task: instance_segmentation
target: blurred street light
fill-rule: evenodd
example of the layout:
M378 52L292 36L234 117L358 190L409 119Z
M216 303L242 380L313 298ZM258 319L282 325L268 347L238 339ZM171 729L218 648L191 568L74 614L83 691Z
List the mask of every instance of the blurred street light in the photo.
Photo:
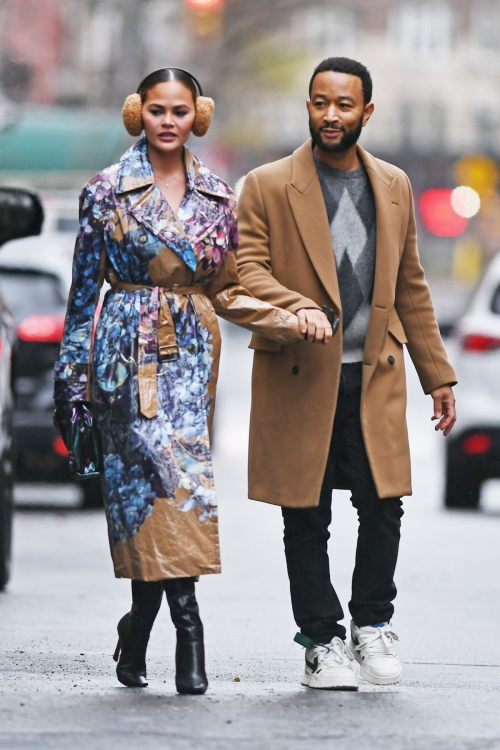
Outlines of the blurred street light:
M481 206L481 200L479 195L473 188L463 185L454 189L451 194L451 204L455 212L461 217L469 219L477 214Z
M222 4L223 0L186 0L187 4L192 6L194 8L203 10L204 9L210 9Z
M496 189L499 176L498 168L494 160L487 156L480 154L470 154L460 159L455 165L455 175L459 185L464 185L472 188L481 196L484 191Z
M452 260L451 274L454 279L465 284L475 284L480 275L483 263L483 252L480 241L475 237L466 235L458 239L454 248Z
M452 190L448 189L432 189L424 191L420 199L420 209L424 223L428 231L438 236L445 237L456 237L462 234L465 230L468 223L468 219L457 213L452 204Z
M197 37L218 37L222 30L222 9L224 0L185 0L187 7L189 24Z

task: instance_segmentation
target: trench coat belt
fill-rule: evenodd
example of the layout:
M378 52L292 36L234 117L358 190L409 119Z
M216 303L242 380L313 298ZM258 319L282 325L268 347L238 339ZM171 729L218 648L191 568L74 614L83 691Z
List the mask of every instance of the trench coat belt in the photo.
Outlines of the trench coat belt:
M182 286L168 288L156 286L138 285L116 280L111 277L110 282L112 289L116 290L139 291L145 289L151 290L151 294L147 300L141 301L138 336L138 378L140 411L147 418L152 418L158 415L157 376L158 361L172 361L178 359L179 353L172 314L168 300L169 295L204 295L204 285Z

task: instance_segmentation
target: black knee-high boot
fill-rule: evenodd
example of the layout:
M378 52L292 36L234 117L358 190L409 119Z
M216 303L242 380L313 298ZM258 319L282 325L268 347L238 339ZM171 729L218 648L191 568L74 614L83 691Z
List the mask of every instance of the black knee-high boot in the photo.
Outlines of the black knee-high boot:
M205 662L203 632L203 628L195 595L195 578L180 578L163 581L172 620L177 630L176 660L176 688L179 693L188 694L204 694L209 686L205 670Z
M120 682L129 687L146 687L146 652L151 630L156 617L160 608L163 594L163 587L161 581L148 582L132 580L132 610L122 617L118 624L118 644L113 658L117 663L117 677Z

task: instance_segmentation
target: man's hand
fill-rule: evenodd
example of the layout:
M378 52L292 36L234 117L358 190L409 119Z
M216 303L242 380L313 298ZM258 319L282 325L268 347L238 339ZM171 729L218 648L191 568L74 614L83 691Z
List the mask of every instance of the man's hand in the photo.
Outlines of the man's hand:
M319 309L311 308L301 308L297 313L300 332L305 336L306 340L315 343L328 344L333 335L332 327L325 313Z
M434 404L434 415L431 419L432 421L439 420L438 424L435 427L435 431L442 430L445 437L449 434L455 424L456 418L455 399L452 388L446 385L436 389L431 392Z

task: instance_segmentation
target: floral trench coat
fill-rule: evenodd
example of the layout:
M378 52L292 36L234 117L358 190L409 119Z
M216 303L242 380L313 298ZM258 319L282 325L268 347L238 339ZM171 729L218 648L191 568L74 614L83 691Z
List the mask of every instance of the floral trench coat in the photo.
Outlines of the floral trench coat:
M230 188L185 148L187 190L176 215L156 187L145 140L141 140L124 154L119 163L97 174L85 187L80 198L80 227L74 256L73 277L59 361L55 365L55 398L64 401L93 400L100 429L104 457L103 483L110 544L116 577L153 580L220 572L217 513L209 435L213 412L221 338L215 313L283 344L301 339L295 315L258 300L239 285L235 257L237 238L234 196ZM93 324L103 278L110 283L93 337Z

